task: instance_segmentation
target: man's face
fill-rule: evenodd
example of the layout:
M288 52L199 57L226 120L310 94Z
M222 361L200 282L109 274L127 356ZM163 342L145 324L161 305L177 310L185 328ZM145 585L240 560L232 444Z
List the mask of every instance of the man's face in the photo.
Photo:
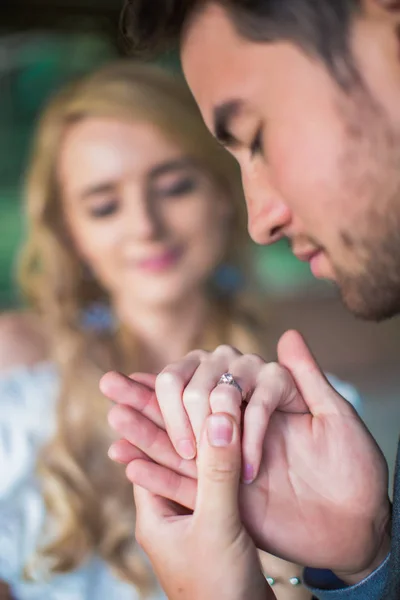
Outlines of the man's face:
M347 92L342 90L323 64L307 55L292 43L254 43L237 34L227 13L218 6L211 4L190 23L183 41L182 60L186 77L207 125L237 158L241 167L248 209L250 234L256 242L269 245L284 236L290 239L294 255L309 262L315 276L336 280L346 304L355 313L366 318L381 319L400 312L400 70L395 35L389 38L390 20L369 14L355 23L352 34L353 53L364 83Z

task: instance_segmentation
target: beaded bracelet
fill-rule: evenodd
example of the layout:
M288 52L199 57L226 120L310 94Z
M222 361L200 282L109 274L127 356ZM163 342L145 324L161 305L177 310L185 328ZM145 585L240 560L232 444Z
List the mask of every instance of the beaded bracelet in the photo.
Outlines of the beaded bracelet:
M302 584L301 580L299 577L293 576L288 579L288 582L293 586L298 586ZM277 582L273 577L266 575L265 576L265 577L270 586L274 586Z

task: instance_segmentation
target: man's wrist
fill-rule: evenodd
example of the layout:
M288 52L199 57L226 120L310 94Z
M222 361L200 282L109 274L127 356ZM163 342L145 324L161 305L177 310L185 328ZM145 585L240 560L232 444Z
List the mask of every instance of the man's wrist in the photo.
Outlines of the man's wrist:
M391 536L388 528L383 537L378 550L374 558L366 568L360 571L351 573L342 571L334 571L335 575L342 581L350 586L355 585L364 580L381 566L389 554L391 546Z

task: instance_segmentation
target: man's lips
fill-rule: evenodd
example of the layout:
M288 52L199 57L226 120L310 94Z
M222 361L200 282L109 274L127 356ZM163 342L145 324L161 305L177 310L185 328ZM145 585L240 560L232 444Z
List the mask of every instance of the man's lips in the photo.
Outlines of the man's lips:
M311 262L313 258L322 253L321 249L316 249L318 250L302 251L298 251L294 250L293 253L300 261L305 262Z
M326 259L325 258L325 254L323 250L317 249L318 250L302 251L294 251L294 254L300 261L309 263L312 274L317 278L325 278L328 276Z

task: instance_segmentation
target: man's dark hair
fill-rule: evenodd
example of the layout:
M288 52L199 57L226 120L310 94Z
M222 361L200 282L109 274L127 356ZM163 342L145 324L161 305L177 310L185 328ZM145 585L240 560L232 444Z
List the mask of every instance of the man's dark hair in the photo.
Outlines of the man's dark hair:
M258 42L290 41L294 43L308 54L323 61L326 66L341 86L346 87L358 79L349 45L349 29L354 17L361 9L361 0L210 0L215 4L222 6L226 9L237 31L245 38ZM133 54L154 54L168 50L177 46L186 23L195 11L199 10L207 4L206 0L126 0L121 19L123 36Z

